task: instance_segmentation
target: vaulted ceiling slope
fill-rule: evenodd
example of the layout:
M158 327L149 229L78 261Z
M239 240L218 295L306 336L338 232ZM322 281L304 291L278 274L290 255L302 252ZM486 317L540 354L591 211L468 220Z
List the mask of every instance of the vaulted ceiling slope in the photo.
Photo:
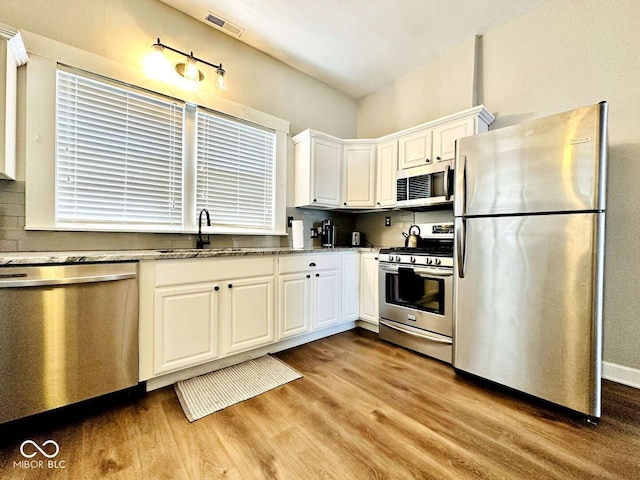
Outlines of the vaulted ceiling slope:
M240 1L218 0L160 0L201 21L211 12L218 17L244 29L239 40L278 59L287 64L357 98L367 95L434 58L442 51L475 35L480 35L538 6L548 0L244 0Z

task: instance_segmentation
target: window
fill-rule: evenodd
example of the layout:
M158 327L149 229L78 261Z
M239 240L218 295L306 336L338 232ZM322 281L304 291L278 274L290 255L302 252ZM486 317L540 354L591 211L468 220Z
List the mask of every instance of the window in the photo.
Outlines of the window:
M205 208L209 211L213 225L221 227L232 227L237 229L262 230L270 231L274 230L275 131L200 109L197 113L197 158L196 162L197 176L196 182L197 198L196 203L198 211Z
M33 55L26 73L26 137L35 139L25 147L25 229L30 230L60 230L120 232L197 233L199 209L209 209L214 224L204 232L216 234L286 235L287 138L289 122L209 93L206 89L184 90L155 81L141 79L140 71L92 56L90 61L61 46L54 54L93 69L94 73L62 65L46 51L43 56ZM150 88L134 87L131 82L140 82Z
M56 210L56 225L82 225L117 230L122 225L143 230L183 230L183 127L185 107L183 103L143 91L139 91L97 78L58 69L57 83Z

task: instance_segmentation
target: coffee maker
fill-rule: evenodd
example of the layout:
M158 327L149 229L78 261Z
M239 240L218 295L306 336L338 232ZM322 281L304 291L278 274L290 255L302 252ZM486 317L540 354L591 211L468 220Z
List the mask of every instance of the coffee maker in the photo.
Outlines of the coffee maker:
M333 220L327 219L322 221L321 226L322 226L321 231L321 242L323 247L335 247L335 226Z

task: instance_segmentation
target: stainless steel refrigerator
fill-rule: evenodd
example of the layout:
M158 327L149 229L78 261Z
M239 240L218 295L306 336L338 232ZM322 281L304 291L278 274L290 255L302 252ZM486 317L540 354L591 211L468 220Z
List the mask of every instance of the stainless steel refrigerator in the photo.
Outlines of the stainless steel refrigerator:
M600 416L604 245L607 148L607 103L602 103L458 140L455 167L455 198L454 353L453 364L455 368L580 412L594 420Z

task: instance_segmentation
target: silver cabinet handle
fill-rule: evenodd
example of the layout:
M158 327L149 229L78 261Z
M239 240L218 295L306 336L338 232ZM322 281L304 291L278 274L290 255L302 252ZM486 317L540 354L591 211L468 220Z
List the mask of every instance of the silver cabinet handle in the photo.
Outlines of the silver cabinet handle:
M84 276L63 278L41 279L2 280L0 280L0 288L34 287L41 286L50 286L74 284L114 281L136 278L136 273L127 273L125 274L99 275L93 276Z
M422 334L408 330L402 328L397 326L392 325L382 320L381 319L379 323L389 328L393 329L397 331L421 338L437 343L446 344L452 344L452 339L447 339L436 337L426 334Z

